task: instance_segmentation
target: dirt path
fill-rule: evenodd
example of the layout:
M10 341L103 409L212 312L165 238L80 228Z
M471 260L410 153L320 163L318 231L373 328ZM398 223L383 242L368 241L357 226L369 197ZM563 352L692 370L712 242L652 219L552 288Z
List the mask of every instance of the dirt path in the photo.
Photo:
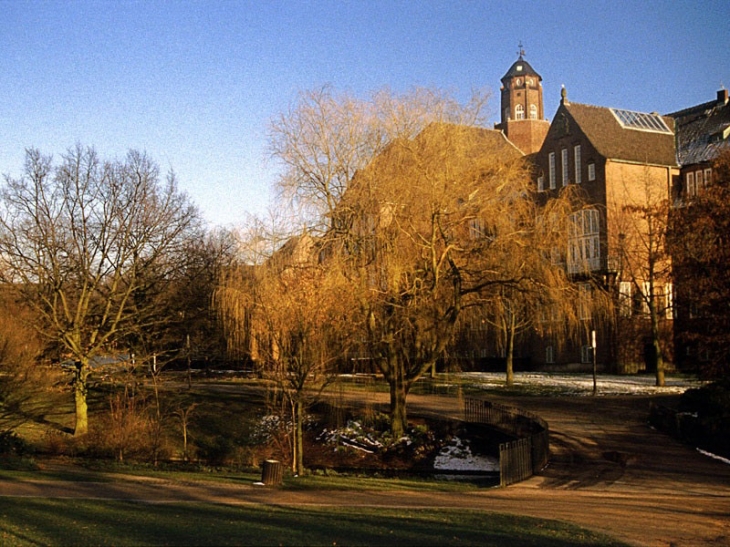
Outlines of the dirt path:
M551 463L543 473L522 483L505 488L486 489L465 494L409 492L350 492L316 491L298 492L262 487L247 483L223 485L201 481L181 482L130 477L105 483L36 481L0 481L0 496L79 497L85 498L142 500L155 503L193 501L238 504L458 508L524 515L566 521L607 534L635 545L684 547L730 545L730 465L711 459L651 429L645 422L651 398L632 395L628 397L525 398L500 400L539 414L548 421L551 429ZM409 400L412 413L460 416L459 402L453 398L433 396L412 396Z

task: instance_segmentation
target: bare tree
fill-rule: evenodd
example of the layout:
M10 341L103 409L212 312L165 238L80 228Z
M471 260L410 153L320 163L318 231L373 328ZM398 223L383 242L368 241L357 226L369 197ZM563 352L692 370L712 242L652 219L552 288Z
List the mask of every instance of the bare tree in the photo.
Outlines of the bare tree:
M62 157L60 165L54 167L52 159L33 149L27 151L24 175L17 179L6 177L0 215L0 258L3 281L16 286L39 317L36 327L48 343L56 344L64 354L77 362L74 387L76 416L75 435L82 435L88 431L87 391L92 359L116 351L115 344L133 323L129 314L140 313L130 304L149 280L164 282L165 257L180 250L189 232L197 224L197 213L186 196L179 191L172 173L161 182L158 166L142 153L131 150L123 161L101 161L93 149L77 146Z
M649 330L648 340L644 349L647 366L654 368L657 386L665 386L664 356L667 350L663 341L663 326L668 318L672 319L672 307L671 262L667 245L667 235L670 207L669 185L664 173L654 173L646 166L640 175L613 191L620 193L619 199L609 199L615 206L607 214L612 215L614 228L609 243L616 250L615 254L621 258L621 279L631 286L631 295L624 291L622 298L630 300L630 313L634 321L648 322Z
M442 91L418 88L400 97L387 89L380 90L365 100L361 100L345 93L337 95L329 86L318 90L302 92L296 105L273 121L270 128L270 152L285 168L279 183L280 196L296 205L297 213L308 227L321 232L337 229L335 212L344 193L357 171L363 168L393 140L401 137L412 138L432 121L445 121L472 125L482 121L487 95L476 91L466 107Z

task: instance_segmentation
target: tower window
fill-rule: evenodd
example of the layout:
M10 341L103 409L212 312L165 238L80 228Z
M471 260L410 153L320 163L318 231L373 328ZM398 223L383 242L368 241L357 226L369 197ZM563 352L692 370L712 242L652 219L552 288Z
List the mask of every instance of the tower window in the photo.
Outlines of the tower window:
M518 120L523 120L524 118L524 108L521 104L517 104L515 108L515 119Z
M537 119L537 109L536 105L532 104L530 106L530 119Z

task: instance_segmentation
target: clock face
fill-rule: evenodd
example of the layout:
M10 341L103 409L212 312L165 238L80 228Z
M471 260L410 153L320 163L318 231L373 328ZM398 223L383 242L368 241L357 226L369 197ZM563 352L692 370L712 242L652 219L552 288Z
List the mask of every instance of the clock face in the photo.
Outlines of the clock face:
M518 78L516 81L516 85L519 85L517 86L521 85L521 82L522 84L521 78Z
M533 81L531 78L527 80L527 84L529 85L533 85Z

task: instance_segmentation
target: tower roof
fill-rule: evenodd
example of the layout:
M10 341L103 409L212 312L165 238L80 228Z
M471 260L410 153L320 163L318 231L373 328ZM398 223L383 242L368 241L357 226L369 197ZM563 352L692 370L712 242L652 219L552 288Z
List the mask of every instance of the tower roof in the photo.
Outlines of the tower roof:
M541 81L542 79L540 75L534 70L528 62L523 59L523 54L520 54L518 60L514 62L508 71L501 79L504 84L506 80L519 76L524 76L528 75L536 77Z

